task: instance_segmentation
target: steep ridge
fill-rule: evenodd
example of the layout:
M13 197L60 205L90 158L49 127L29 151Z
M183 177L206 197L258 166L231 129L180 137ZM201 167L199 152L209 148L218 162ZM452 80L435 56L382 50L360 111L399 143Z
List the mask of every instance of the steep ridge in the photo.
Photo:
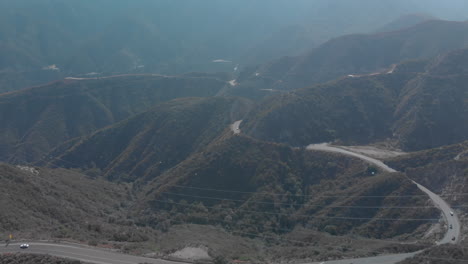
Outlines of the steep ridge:
M468 79L468 49L464 49L451 52L440 56L432 61L427 67L426 73L407 83L400 95L399 102L394 114L395 122L393 126L393 131L396 137L400 138L400 144L408 149L415 150L426 149L459 142L467 139L468 125L468 94L466 90Z
M140 206L140 221L159 228L166 222L190 222L210 224L220 224L224 227L252 234L270 233L287 233L297 226L303 226L337 235L357 234L368 237L387 238L425 230L425 221L404 221L406 219L425 219L432 218L435 211L430 208L413 210L392 209L391 206L402 206L407 202L403 199L391 198L396 195L414 195L419 194L419 190L402 175L382 173L371 173L374 169L355 159L333 154L326 154L298 149L293 149L284 145L262 142L240 135L224 135L202 152L195 154L151 182L144 189L142 199L148 207ZM426 199L420 199L416 196L414 206L426 204ZM402 219L403 221L387 221L380 219ZM368 198L378 194L380 198ZM369 206L365 210L358 206Z
M386 160L388 164L406 173L410 177L438 193L445 195L448 201L456 207L465 205L468 200L468 198L465 194L468 192L466 178L468 170L468 141L465 142L433 149L412 153L411 154ZM461 207L456 210L466 211L466 207Z
M365 144L378 141L389 140L405 150L420 150L458 142L468 139L468 110L466 86L468 76L466 72L468 67L464 59L468 53L468 48L443 55L431 61L413 60L395 66L394 70L385 73L357 76L350 76L325 84L275 95L265 99L251 112L241 125L241 129L249 135L269 141L282 142L297 146L321 142L340 141L346 144Z
M247 134L264 140L288 143L295 146L304 146L311 142L316 143L341 140L347 143L362 143L374 140L382 140L392 136L391 126L393 118L393 113L398 101L398 96L406 82L414 78L414 74L401 73L396 74L355 78L347 78L326 84L269 97L262 101L248 116L241 125L241 129Z
M460 233L461 226L457 215L453 211L449 204L441 197L414 180L412 181L418 188L429 196L432 201L441 211L447 226L451 226L447 230L443 238L439 241L437 241L437 244L454 244L459 241ZM328 151L341 153L350 156L356 157L364 160L377 166L385 171L392 172L396 172L396 170L389 167L381 161L362 154L347 150L339 147L331 146L327 144L317 144L315 145L309 145L306 149L315 150Z
M130 193L126 186L113 184L102 180L92 179L76 172L63 169L53 169L21 166L17 167L5 164L0 164L0 178L2 183L0 187L0 205L2 209L0 221L0 232L4 234L13 234L14 240L27 239L41 239L64 238L88 241L97 237L108 239L113 239L113 235L131 228L126 226L125 209ZM112 218L114 222L110 222L107 220Z
M50 150L60 144L72 138L85 135L98 129L112 124L148 109L158 103L181 97L194 96L214 96L227 82L210 76L204 77L192 77L188 76L174 77L149 76L124 76L113 78L78 81L69 80L59 81L43 86L37 87L0 95L0 120L2 129L0 133L0 160L8 160L12 162L34 161L40 158Z
M289 90L301 88L328 81L351 74L367 74L382 71L399 62L410 59L430 58L449 51L466 47L468 43L468 22L456 22L437 20L433 20L418 24L412 27L396 31L371 34L357 34L344 36L333 39L304 55L287 59L290 63L284 63L284 59L265 64L259 67L255 71L243 73L250 77L233 90L242 89L255 83L255 89ZM247 90L245 96L249 95Z
M375 32L386 32L395 31L407 28L429 20L437 20L437 18L431 15L422 13L417 13L415 14L408 14L401 16L387 24L382 27L378 28Z
M52 164L62 167L70 167L92 169L97 170L111 180L132 181L153 178L182 161L192 153L199 151L217 137L230 123L243 115L249 108L249 101L237 98L209 97L211 98L183 98L160 104L149 110L80 139L75 139L60 146L54 152L50 153L51 159L46 158L42 164Z
M467 226L466 214L467 212L466 204L468 201L467 177L468 167L468 142L466 141L461 143L413 153L395 158L387 159L385 162L391 166L405 172L408 176L440 194L449 202L459 216L462 226ZM419 263L429 257L435 258L432 263L453 263L459 259L466 259L466 252L467 242L465 238L466 231L462 230L463 234L458 245L452 246L443 246L429 249L414 257L401 263Z
M60 77L82 75L95 72L107 75L123 73L144 73L153 72L169 74L178 74L190 71L232 71L236 64L245 64L255 58L268 60L285 55L296 54L297 50L307 48L317 41L321 43L331 37L353 32L370 30L402 12L405 1L401 0L396 4L377 4L367 0L362 5L367 8L356 9L345 7L338 1L330 9L328 0L293 2L295 3L271 2L267 7L263 3L246 0L231 2L180 3L168 1L151 1L135 2L131 5L124 1L115 1L111 6L105 0L58 3L52 0L45 1L23 0L0 5L0 72L7 78L0 82L0 91L13 90L54 80L44 68L55 65L54 72ZM234 63L212 63L219 58ZM387 6L395 7L394 12L388 12ZM20 75L23 81L14 80ZM372 15L366 10L373 10Z

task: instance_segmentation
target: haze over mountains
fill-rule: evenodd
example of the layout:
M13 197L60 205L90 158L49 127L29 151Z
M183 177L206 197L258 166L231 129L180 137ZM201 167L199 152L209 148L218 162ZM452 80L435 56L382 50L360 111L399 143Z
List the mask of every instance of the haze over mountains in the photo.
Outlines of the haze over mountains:
M450 0L459 14L443 12L440 1L401 0L380 2L365 0L354 1L328 0L310 1L302 0L291 2L275 0L266 5L261 1L217 1L209 0L198 3L162 0L154 1L139 1L131 4L123 0L109 2L105 0L64 2L55 0L43 1L20 0L0 2L1 18L0 37L1 54L0 71L2 78L0 90L11 90L41 83L63 77L97 73L106 75L118 73L143 72L154 72L168 74L183 73L189 71L232 71L237 64L260 63L286 55L296 55L309 50L331 38L344 34L370 32L382 27L399 16L411 13L429 13L444 19L467 19L460 15L466 8L462 1ZM218 59L229 61L224 63L212 63Z
M419 59L430 58L452 50L468 46L468 22L456 22L436 20L432 20L396 31L370 34L355 34L339 37L329 41L301 56L284 58L262 65L255 69L250 69L242 74L243 79L239 80L239 85L240 92L234 93L249 96L260 89L289 90L301 88L315 84L330 81L348 75L356 75L376 73L390 70L393 64L410 59Z
M466 1L408 0L382 1L368 0L266 1L198 1L146 0L131 2L122 0L44 1L21 0L0 2L0 132L0 176L1 180L0 231L27 239L70 239L92 245L102 245L134 254L168 257L187 247L205 250L215 264L230 260L260 262L309 262L407 252L428 248L430 257L437 253L449 258L467 244L463 236L451 241L462 244L430 249L449 229L440 211L415 182L427 187L455 208L464 229L467 197L453 194L465 192L468 162L468 5ZM370 155L385 154L385 163L400 172L394 172L351 156L310 150L306 145L325 142L350 148L354 145L371 145Z

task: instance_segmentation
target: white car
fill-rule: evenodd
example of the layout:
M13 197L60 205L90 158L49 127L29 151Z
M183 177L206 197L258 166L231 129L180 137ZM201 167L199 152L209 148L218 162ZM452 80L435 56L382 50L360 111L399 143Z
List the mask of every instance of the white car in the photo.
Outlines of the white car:
M29 248L29 244L21 244L20 247L21 249L25 249Z
M453 216L454 214L454 212L452 211L450 211L450 215Z

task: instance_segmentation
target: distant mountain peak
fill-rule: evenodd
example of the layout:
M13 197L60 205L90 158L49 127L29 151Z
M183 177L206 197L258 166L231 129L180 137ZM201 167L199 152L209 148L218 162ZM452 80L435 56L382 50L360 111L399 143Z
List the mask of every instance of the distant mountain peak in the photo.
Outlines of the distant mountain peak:
M378 32L386 32L399 30L410 27L429 20L438 20L440 19L432 15L423 13L414 13L410 14L406 14L401 16L387 24L375 31Z

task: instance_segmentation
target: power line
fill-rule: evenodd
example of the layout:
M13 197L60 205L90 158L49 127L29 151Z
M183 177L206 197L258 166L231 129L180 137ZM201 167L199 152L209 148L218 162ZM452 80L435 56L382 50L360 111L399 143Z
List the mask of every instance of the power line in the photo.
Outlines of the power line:
M247 200L234 199L214 197L202 196L190 195L177 193L167 192L160 192L158 193L180 196L185 197L189 197L202 199L206 199L224 201L242 202L247 203L263 204L272 205L278 205L301 206L312 206L332 208L351 208L374 209L420 209L439 208L434 206L357 206L335 205L312 204L304 203L285 203L277 202L279 203L271 202L267 202ZM348 197L353 197L352 195Z
M440 219L428 218L424 219L408 218L377 218L355 217L344 217L322 216L300 215L296 214L293 216L299 217L319 219L327 219L350 220L366 220L389 221L437 221ZM240 208L232 209L234 208L220 208L208 206L203 207L218 210L238 210L255 214L281 215L291 216L291 213L276 213L256 211L248 210ZM180 203L173 202L155 199L154 201L164 203L174 204L184 206L197 207L197 205L184 204Z
M318 197L339 198L343 198L350 197L350 195L308 195L286 194L280 194L268 192L258 192L240 191L228 190L224 189L204 188L200 187L186 186L174 184L166 185L171 186L178 188L192 189L208 191L221 192L229 193L250 194L262 195L281 196L307 197ZM353 195L352 197L376 198L381 198L385 197L390 198L400 198L423 197L427 197L427 194L423 194L421 195ZM437 195L444 197L449 196L464 195L468 195L468 193L458 193L460 194L442 195Z
M317 246L317 244L304 241L285 238L281 236L262 235L258 234L240 231L233 230L230 232L234 233L237 233L243 235L257 237L263 239L267 238L285 241L288 242L297 243L303 245L313 246ZM461 259L439 258L433 257L419 256L415 255L414 258L421 258L439 260L459 261L461 262L468 261L467 259ZM324 248L332 248L340 250L342 250L345 245L341 246L323 245ZM190 223L188 223L180 221L172 221L171 219L171 223L188 224ZM370 253L376 253L378 254L383 252L373 251L368 252ZM204 217L202 218L209 219L214 219L209 217ZM433 247L431 247L424 249L426 250L431 248ZM348 259L340 259L342 260L348 260ZM390 242L391 244L390 240L385 242ZM354 259L349 259L351 261ZM403 254L405 253L400 253ZM361 257L364 258L366 257Z
M312 243L304 241L298 240L289 239L279 236L277 237L265 235L260 235L258 232L257 234L240 231L233 230L230 232L234 232L241 233L247 235L259 237L269 237L283 240L291 242L300 243L308 245L316 246L316 243ZM219 222L223 222L228 224L232 224L227 221L219 220L211 217L205 216L201 216L201 218L204 218L208 220L215 220ZM379 240L379 242L383 242L387 244L392 245L396 243L401 243L401 241L385 240ZM291 232L295 230L293 229L286 229L269 227L268 229L272 231L279 230L285 230ZM186 224L190 224L186 222L174 220L170 220L172 224L173 223ZM325 245L329 248L333 248L342 249L342 246L338 247L339 246ZM248 226L250 225L243 224L243 225ZM302 227L306 230L308 228ZM193 223L191 224L196 224L197 223Z

